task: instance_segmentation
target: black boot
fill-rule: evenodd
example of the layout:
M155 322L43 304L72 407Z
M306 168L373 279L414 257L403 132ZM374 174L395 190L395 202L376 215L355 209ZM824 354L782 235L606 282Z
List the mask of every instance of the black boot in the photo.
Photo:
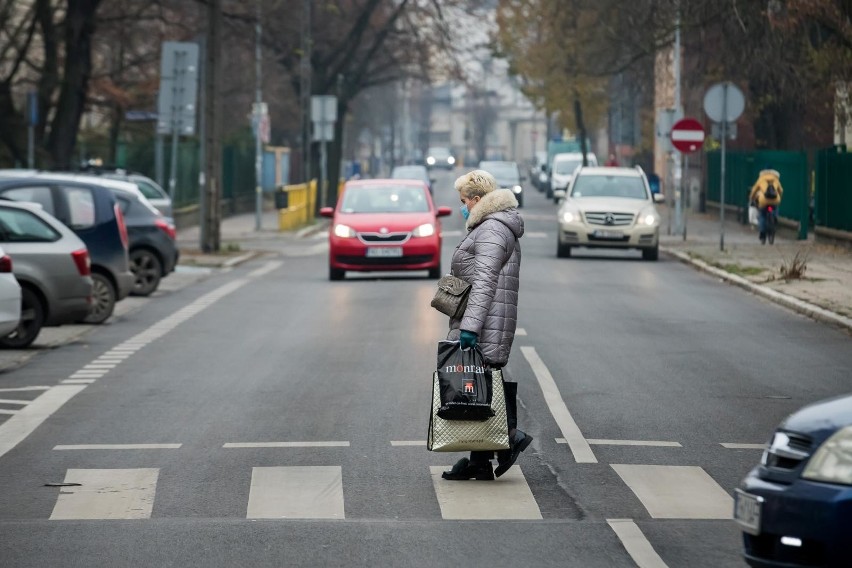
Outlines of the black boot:
M482 480L494 480L494 472L490 461L480 462L473 462L466 458L462 458L454 465L450 471L446 471L442 473L442 478L449 480L467 480L471 479Z
M521 453L529 446L533 439L533 437L517 429L517 390L518 384L515 382L503 382L505 395L510 448L506 450L497 451L498 466L495 471L496 477L499 477L504 473L513 465Z

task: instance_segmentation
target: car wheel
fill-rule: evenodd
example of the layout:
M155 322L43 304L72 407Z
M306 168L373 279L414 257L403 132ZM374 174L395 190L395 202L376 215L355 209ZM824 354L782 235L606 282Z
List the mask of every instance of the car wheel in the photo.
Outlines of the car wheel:
M135 277L135 281L132 289L131 294L138 296L147 296L154 292L158 287L162 276L162 263L153 251L146 249L136 249L129 254L130 268Z
M442 276L441 271L441 266L440 261L437 266L433 268L429 269L428 276L428 278L433 279L438 279Z
M518 206L518 208L522 208L523 206L523 197L521 196L517 196Z
M569 245L565 245L558 241L557 246L557 258L571 258L571 248Z
M546 198L548 199L552 199L553 197L553 191L551 187L549 186L546 191Z
M337 281L342 280L345 276L345 270L336 269L330 266L329 269L329 281Z
M37 337L45 321L45 307L37 294L32 290L23 286L21 289L21 314L18 326L13 332L0 340L0 346L11 348L21 348L29 346Z
M654 261L658 260L659 252L659 246L649 249L642 249L642 256L643 260Z
M111 282L104 275L97 273L92 273L91 277L93 282L92 291L92 304L88 315L82 321L83 323L94 324L100 324L107 320L113 313L116 301L116 294L115 289Z

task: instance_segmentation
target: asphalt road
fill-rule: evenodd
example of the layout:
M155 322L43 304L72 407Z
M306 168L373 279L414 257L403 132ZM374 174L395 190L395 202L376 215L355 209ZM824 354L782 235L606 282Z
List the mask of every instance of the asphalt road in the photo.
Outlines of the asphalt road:
M760 445L786 414L809 402L847 391L852 358L849 336L711 279L669 259L644 263L637 252L555 258L555 206L534 190L526 190L519 328L508 371L520 384L520 424L536 439L509 474L496 482L442 482L430 468L450 465L460 456L427 452L424 446L436 342L446 334L446 319L428 306L435 286L424 274L347 277L343 282L329 282L322 236L271 248L274 252L169 291L107 327L96 329L73 344L41 354L0 379L0 484L0 566L439 566L714 567L740 565L738 531L729 519L732 489L761 456L759 448L731 449L721 444ZM464 227L459 214L444 221L445 267ZM436 201L458 208L451 174L437 173Z

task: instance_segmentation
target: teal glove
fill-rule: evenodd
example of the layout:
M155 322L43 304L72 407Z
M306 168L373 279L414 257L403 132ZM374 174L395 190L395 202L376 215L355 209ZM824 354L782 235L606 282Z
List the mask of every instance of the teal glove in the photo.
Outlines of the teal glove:
M478 338L478 334L465 330L461 330L460 339L460 345L462 349L469 349L475 347L477 343Z

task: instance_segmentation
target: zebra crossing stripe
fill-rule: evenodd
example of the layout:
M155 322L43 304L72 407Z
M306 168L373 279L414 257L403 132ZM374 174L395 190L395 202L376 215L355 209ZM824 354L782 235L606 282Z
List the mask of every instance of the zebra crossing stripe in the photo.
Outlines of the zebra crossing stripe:
M636 465L610 464L613 468L643 504L652 518L659 519L731 519L733 510L733 499L702 467L694 466Z
M287 467L253 467L247 514L248 519L345 519L342 480L342 468L338 466L291 466Z
M520 467L513 467L498 479L492 482L474 481L449 481L441 478L442 472L450 468L446 466L432 466L430 470L433 484L443 519L448 520L542 520L542 515Z
M79 486L62 487L50 520L63 520L146 519L150 518L153 507L159 468L140 468L138 469L69 469L66 474L65 483L79 484Z

